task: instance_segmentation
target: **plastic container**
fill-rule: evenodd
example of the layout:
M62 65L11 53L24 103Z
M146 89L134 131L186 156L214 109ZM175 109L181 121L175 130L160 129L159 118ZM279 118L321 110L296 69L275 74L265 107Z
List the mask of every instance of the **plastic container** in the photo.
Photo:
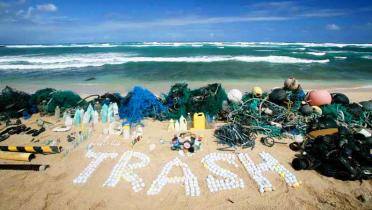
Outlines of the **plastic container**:
M192 118L190 113L189 112L186 119L187 123L187 130L190 130L192 127Z
M196 129L205 129L206 125L206 119L204 113L194 113L193 119L194 117L193 126L194 124L193 128Z
M179 131L183 132L181 131L187 131L187 121L182 115L179 120Z

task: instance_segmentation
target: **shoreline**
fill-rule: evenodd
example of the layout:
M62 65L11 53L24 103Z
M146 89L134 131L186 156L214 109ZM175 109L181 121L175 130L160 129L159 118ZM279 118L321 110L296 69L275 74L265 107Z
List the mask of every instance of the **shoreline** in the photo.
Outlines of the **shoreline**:
M114 93L118 93L125 95L135 86L141 86L158 95L168 92L172 85L179 82L186 82L191 89L202 87L212 83L221 83L223 88L227 91L233 89L238 89L243 92L250 92L253 87L260 86L264 91L268 91L273 88L282 87L283 83L283 79L277 79L273 80L256 80L258 81L248 80L244 81L240 80L218 80L214 81L210 80L202 81L161 81L153 82L134 80L112 81L111 83L93 80L94 81L73 81L68 83L60 82L53 82L35 83L29 82L21 85L19 82L3 82L0 85L0 90L7 86L32 94L37 90L45 88L54 88L58 90L71 90L83 96L94 94L103 94L109 92ZM363 98L372 98L372 83L363 82L333 81L329 82L321 80L300 80L301 86L305 91L309 91L313 89L325 89L331 92L340 92L351 95L351 100Z

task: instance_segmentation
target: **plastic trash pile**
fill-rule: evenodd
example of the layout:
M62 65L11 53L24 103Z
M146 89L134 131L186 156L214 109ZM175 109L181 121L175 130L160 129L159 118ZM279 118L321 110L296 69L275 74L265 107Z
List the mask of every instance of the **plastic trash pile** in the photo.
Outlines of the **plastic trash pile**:
M313 90L306 94L298 83L294 78L290 78L284 82L284 88L277 88L268 93L264 93L260 88L254 87L251 92L243 95L241 101L236 99L239 94L235 93L234 102L230 107L230 111L226 118L229 123L219 128L215 131L215 135L219 141L219 143L226 144L231 147L240 146L245 148L250 147L254 148L255 140L259 134L264 136L265 143L267 139L271 139L272 144L266 144L270 146L276 142L272 139L290 138L299 142L302 142L311 122L323 116L328 116L334 119L341 124L347 124L348 128L361 128L359 127L371 128L372 116L372 101L367 101L356 103L350 103L348 98L344 94L338 93L331 94L325 90Z
M138 123L145 117L150 117L158 119L165 119L166 108L160 102L157 97L148 90L140 87L134 87L132 91L128 93L128 95L124 98L120 108L120 118L126 119L128 124L134 124Z
M177 83L171 87L168 95L164 95L164 103L168 108L168 117L172 119L177 119L182 116L186 117L188 113L195 114L193 113L202 112L206 114L206 115L217 116L220 112L222 110L223 102L227 100L227 95L225 91L220 84L216 83L207 85L207 86L192 90L189 89L187 83Z
M330 117L323 117L315 121L314 121L305 141L301 143L294 142L289 145L291 149L299 152L293 160L292 163L293 168L297 170L315 170L326 176L332 177L343 180L353 180L372 179L372 156L370 152L372 149L372 139L371 132L364 128L348 127L341 125L341 123Z
M172 140L171 143L171 149L176 151L181 150L193 153L197 151L201 148L202 142L202 136L197 136L194 134L189 132L185 132L175 136Z

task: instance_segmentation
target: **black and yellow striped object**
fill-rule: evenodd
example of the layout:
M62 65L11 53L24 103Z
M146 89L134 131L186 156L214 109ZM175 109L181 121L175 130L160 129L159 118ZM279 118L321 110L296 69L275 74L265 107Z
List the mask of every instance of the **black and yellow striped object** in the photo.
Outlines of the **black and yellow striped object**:
M62 147L60 146L0 146L0 150L3 151L20 152L37 153L46 154L59 153L62 151Z

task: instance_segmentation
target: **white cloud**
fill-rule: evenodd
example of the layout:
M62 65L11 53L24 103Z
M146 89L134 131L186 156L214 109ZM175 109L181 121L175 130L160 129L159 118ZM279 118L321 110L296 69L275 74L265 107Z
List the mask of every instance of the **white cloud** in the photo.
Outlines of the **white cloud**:
M318 18L325 17L331 17L344 16L349 14L349 12L348 11L332 9L321 9L319 10L313 11L309 11L299 15L299 16L306 17L320 17Z
M38 11L47 12L54 12L58 10L58 9L54 4L50 3L46 4L37 5L36 8Z
M326 29L329 30L337 31L341 29L338 25L334 24L328 24L327 26L326 24Z
M24 17L27 18L31 17L33 10L34 12L34 7L29 7Z

